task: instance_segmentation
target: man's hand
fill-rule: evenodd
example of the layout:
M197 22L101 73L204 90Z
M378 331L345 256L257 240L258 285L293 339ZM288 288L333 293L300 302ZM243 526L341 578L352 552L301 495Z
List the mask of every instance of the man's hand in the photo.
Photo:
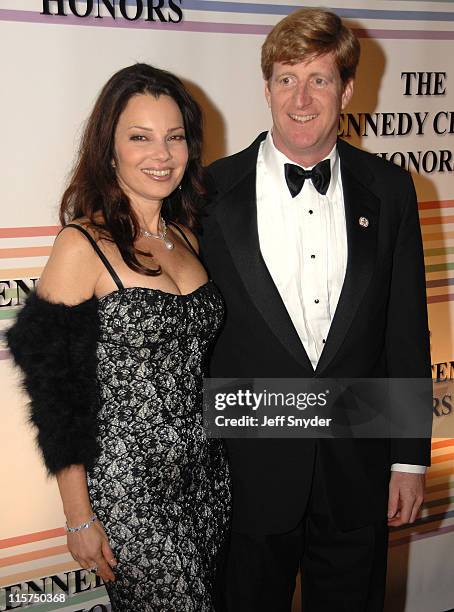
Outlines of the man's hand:
M414 523L416 519L424 498L425 478L424 474L411 473L395 471L392 470L389 487L388 516L388 526L396 527L410 523Z

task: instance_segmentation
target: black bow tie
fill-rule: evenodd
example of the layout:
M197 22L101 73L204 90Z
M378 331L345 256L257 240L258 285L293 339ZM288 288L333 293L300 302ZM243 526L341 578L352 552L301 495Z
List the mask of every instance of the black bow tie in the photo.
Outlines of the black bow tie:
M306 170L303 168L294 164L286 163L285 166L285 176L288 188L293 199L297 194L298 195L302 188L306 179L311 179L314 186L320 194L325 195L328 189L331 177L330 160L327 159L320 162L310 170Z

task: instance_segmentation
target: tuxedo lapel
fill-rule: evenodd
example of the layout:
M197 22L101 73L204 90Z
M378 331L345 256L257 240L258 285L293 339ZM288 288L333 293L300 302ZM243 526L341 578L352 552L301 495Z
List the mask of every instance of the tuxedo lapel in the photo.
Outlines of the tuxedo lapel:
M368 170L357 166L351 158L349 147L340 140L339 145L340 162L346 221L348 253L346 274L339 300L325 345L316 369L316 376L325 370L339 349L347 333L353 333L354 318L358 308L370 283L375 265L378 230L380 200L364 185L368 183ZM361 176L361 183L355 176Z
M270 333L274 334L293 357L308 371L308 375L313 375L313 368L265 263L260 250L257 222L256 195L256 154L249 169L243 177L222 199L216 209L216 217L239 275L248 293L251 300L269 327Z
M263 133L250 148L242 153L234 165L229 168L225 181L229 186L213 203L216 218L239 276L257 310L266 322L270 330L287 350L307 371L307 377L315 375L311 363L260 252L257 222L256 183L256 166L258 149ZM339 140L339 153L346 221L348 254L345 280L326 342L315 372L317 376L324 373L341 346L354 321L357 310L371 281L375 264L380 202L370 189L373 179L367 168L358 163L353 148Z

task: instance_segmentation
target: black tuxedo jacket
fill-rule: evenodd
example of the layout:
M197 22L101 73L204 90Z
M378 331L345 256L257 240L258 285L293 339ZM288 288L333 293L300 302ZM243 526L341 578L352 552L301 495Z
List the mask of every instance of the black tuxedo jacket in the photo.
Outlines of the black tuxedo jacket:
M317 367L314 371L260 252L256 208L256 163L259 146L266 134L261 134L248 149L218 161L209 166L210 201L203 222L201 252L210 275L222 292L226 306L225 324L212 354L210 373L213 377L308 378L313 376L339 378L403 377L416 378L431 376L422 246L415 192L410 175L399 167L349 145L342 140L338 142L347 227L348 257L345 281L327 339ZM333 517L341 529L352 529L386 517L390 465L395 462L430 465L430 441L418 439L404 440L367 439L329 440L287 439L231 440L227 443L233 481L233 528L241 531L284 532L293 528L302 518L310 490L313 462L317 452ZM358 224L361 216L370 220L367 229ZM430 400L426 408L431 415Z

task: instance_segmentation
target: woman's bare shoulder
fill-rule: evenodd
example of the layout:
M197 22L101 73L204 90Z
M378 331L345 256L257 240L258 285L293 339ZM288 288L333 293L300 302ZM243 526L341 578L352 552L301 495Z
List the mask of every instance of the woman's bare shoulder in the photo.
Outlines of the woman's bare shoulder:
M48 261L41 276L38 287L38 293L43 297L51 301L57 301L70 304L78 303L93 296L95 286L101 271L99 258L88 238L79 229L66 225L57 236ZM81 220L77 219L73 223L82 227L92 235L92 230Z

